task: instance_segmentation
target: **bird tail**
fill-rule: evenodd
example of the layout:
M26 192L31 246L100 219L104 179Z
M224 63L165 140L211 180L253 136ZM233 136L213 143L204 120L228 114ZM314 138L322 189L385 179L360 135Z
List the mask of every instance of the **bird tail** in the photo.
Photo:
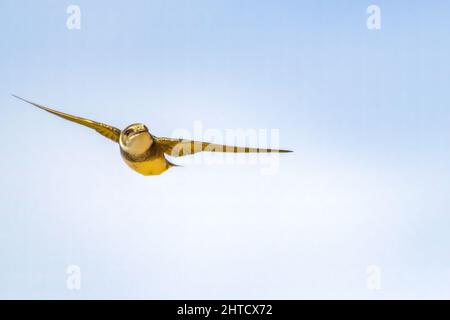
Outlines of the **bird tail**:
M170 168L171 167L181 167L183 166L179 165L173 163L168 160L167 159L166 157L166 161Z

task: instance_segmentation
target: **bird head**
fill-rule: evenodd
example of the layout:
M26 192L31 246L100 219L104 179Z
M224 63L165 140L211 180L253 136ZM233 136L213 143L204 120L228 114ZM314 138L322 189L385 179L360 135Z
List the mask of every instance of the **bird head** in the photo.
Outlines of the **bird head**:
M144 124L132 124L128 126L123 130L121 132L120 136L119 143L122 149L127 152L134 155L139 155L144 153L150 148L153 143L153 139L147 128Z

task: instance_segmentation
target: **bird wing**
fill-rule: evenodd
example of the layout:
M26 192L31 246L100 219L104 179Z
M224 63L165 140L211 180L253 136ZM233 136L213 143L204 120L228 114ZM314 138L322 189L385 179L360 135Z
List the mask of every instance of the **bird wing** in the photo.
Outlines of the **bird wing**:
M85 126L93 129L104 136L114 141L114 142L118 142L120 136L121 130L118 129L112 126L87 119L71 115L61 112L57 111L30 101L24 99L20 97L13 95L15 97L23 101L31 104L43 110L58 116L65 119Z
M263 148L259 148L241 147L217 144L210 143L183 139L176 139L161 137L153 137L154 141L162 148L165 154L176 157L188 155L203 151L216 152L243 153L266 153L271 152L278 153L291 152L293 151L287 150L267 149Z

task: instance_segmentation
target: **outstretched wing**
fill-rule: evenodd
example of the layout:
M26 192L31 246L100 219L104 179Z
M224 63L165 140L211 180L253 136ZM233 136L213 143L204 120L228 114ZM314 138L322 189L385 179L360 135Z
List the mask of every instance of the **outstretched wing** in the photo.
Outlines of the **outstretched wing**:
M120 136L121 130L118 129L112 126L87 119L71 115L51 109L47 107L40 105L24 99L13 94L13 96L21 100L31 104L41 109L58 116L65 119L85 126L93 129L104 136L114 141L114 142L118 142Z
M279 153L291 152L293 151L287 150L268 149L260 148L240 147L217 144L181 139L175 139L160 137L153 137L154 141L164 150L164 153L175 157L188 155L203 151L216 152L246 153L266 153L270 152Z

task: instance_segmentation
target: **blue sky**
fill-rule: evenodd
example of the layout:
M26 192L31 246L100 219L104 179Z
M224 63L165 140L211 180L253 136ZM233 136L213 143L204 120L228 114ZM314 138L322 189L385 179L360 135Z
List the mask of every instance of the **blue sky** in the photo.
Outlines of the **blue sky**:
M0 298L415 298L450 298L449 215L449 112L450 82L448 1L224 1L1 1L0 91L2 148L0 190ZM155 135L168 136L177 128L191 129L197 120L205 127L223 130L236 128L279 129L279 146L296 152L280 156L278 174L262 176L260 165L213 165L187 164L156 177L142 177L128 169L120 158L118 147L94 132L52 116L12 98L12 93L66 112L122 127L134 122L144 122ZM66 7L74 3L81 8L81 30L66 29ZM366 29L367 7L374 3L381 8L381 31ZM81 290L66 289L66 269L70 264L81 267ZM369 290L367 267L373 265L381 269L381 290Z

